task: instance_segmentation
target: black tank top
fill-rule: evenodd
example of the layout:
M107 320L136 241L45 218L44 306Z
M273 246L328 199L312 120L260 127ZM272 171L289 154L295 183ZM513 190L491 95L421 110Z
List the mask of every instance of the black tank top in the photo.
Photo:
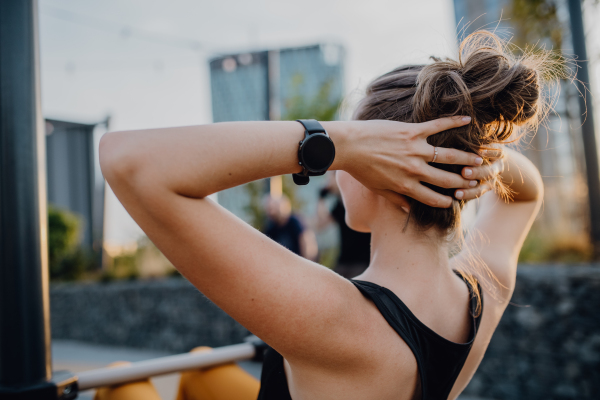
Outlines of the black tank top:
M470 306L473 324L467 343L456 343L448 340L439 335L422 323L392 291L371 282L350 280L364 295L372 301L389 324L407 344L415 356L419 369L421 392L421 400L446 400L467 358L474 341L481 319L481 315L474 317L478 305L471 286L466 281L471 297ZM257 400L291 400L283 364L283 357L272 348L268 348L265 353L262 372L260 393ZM479 293L481 289L478 283Z

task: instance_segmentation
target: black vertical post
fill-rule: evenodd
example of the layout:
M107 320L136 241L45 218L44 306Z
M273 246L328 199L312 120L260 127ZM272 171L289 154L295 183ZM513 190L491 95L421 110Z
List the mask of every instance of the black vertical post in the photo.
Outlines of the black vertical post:
M594 247L594 256L596 260L600 259L600 174L594 126L594 114L591 96L587 95L585 85L589 85L589 61L587 57L586 45L581 4L581 0L568 0L574 53L578 61L577 78L576 84L581 93L579 101L582 118L582 131L587 177L590 215L590 234L592 243Z
M47 260L47 228L45 176L45 146L39 95L37 0L1 0L0 5L0 395L30 387L42 385L51 378L50 335Z

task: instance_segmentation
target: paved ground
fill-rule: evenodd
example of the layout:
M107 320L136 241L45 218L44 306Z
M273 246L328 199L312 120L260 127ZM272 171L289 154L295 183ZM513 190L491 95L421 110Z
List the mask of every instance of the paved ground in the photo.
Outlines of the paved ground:
M149 350L143 350L91 344L76 341L58 340L53 340L52 346L53 370L68 370L75 373L102 367L115 361L138 361L170 355L171 353ZM179 374L171 374L153 378L152 380L163 400L174 400L178 384ZM245 361L238 364L260 380L261 363ZM79 400L93 400L93 390L80 393ZM459 400L493 400L461 396Z
M115 361L138 361L171 355L171 353L149 350L144 350L98 345L66 340L53 340L52 347L53 370L68 370L75 373L102 367ZM153 378L152 380L163 400L175 400L179 377L177 373ZM261 363L245 361L239 364L250 373L260 379ZM78 399L85 400L92 400L94 390L89 390L81 393Z

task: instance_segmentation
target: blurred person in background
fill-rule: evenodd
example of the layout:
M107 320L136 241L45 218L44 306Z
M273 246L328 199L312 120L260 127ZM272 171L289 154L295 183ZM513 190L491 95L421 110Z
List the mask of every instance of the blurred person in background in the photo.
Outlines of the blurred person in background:
M208 198L210 194L265 177L306 172L299 164L299 145L308 129L295 121L230 122L198 126L107 133L100 142L100 160L104 176L123 205L174 266L210 300L270 346L265 355L260 383L233 364L184 373L178 399L299 400L351 399L360 400L455 400L475 373L514 290L519 250L542 204L543 190L540 173L522 154L503 148L503 144L517 137L519 127L534 124L544 115L545 71L558 69L550 55L541 50L519 58L506 51L505 43L490 32L475 32L462 42L457 59L434 59L430 64L401 66L371 82L351 121L322 122L336 148L327 168L335 171L350 228L372 234L372 257L368 269L351 281L282 247ZM98 400L158 398L149 380L98 390ZM467 200L481 198L472 233L466 236L460 252L449 258L452 238L460 237L460 213Z
M359 232L354 230L348 226L345 220L346 212L335 176L335 172L328 175L328 184L319 191L319 201L317 207L317 229L323 229L327 224L335 223L339 229L339 252L334 269L335 272L344 277L350 279L360 275L368 267L370 260L370 247L371 235L367 232ZM325 200L329 197L334 197L334 202L331 209Z
M304 226L299 217L292 212L292 206L289 199L285 194L278 197L267 196L265 203L265 207L267 216L267 223L264 231L265 235L294 253L310 260L316 260L318 248L314 232Z

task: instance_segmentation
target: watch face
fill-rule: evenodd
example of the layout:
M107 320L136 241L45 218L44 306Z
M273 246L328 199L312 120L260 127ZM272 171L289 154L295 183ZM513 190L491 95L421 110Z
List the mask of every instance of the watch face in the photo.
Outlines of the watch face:
M306 138L301 153L304 166L311 172L322 172L328 169L334 160L335 154L335 149L333 143L329 137L321 133L315 133Z

